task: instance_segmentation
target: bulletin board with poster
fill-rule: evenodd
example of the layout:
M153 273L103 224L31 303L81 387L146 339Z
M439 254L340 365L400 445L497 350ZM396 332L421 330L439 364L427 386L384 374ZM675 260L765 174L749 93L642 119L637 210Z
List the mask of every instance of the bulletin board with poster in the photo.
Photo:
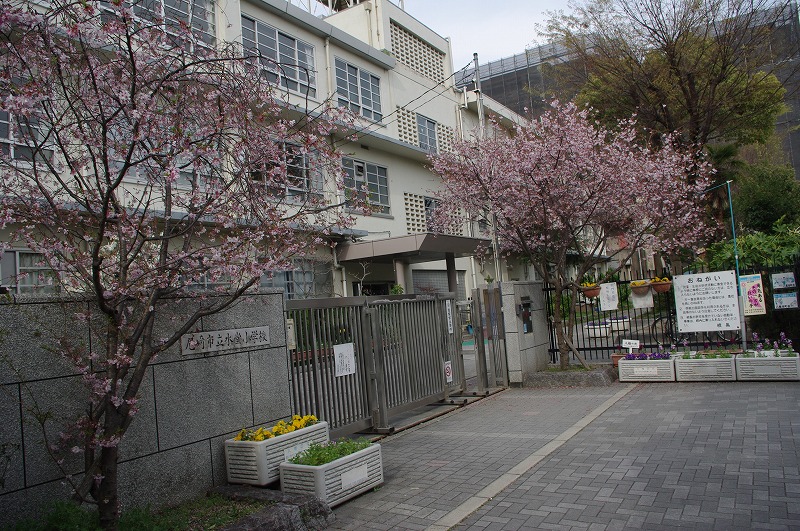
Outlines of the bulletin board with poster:
M736 285L736 276L734 271L719 271L715 272L677 275L673 278L673 284L675 295L677 326L680 333L740 330L740 316Z

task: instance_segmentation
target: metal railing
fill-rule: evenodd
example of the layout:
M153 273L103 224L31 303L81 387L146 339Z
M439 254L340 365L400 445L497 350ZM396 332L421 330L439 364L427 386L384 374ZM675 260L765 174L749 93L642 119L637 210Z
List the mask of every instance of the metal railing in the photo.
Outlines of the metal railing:
M578 319L573 330L574 347L589 361L609 361L611 353L619 351L622 339L639 339L642 350L655 350L660 346L669 347L686 345L692 349L713 347L740 342L740 332L680 333L677 325L673 290L663 293L653 293L653 308L634 309L629 301L630 281L617 281L620 306L618 310L600 312L597 299L588 299L579 294ZM545 286L544 291L548 311L550 342L549 351L553 364L558 361L558 347L553 324L553 315L559 306L566 307L570 302L568 298L558 304L555 300L553 287ZM743 270L741 274L761 273L769 306L772 292L769 279L771 273L793 271L796 279L800 279L800 262L796 261L792 265L755 267ZM771 313L769 320L780 324L779 328L791 335L800 336L800 330L794 330L799 311L794 309ZM601 322L607 323L607 329L590 325ZM572 355L571 361L577 361Z
M391 431L390 417L421 404L446 399L450 394L464 390L465 384L459 317L452 294L433 297L401 296L393 297L360 297L287 301L286 317L292 321L295 335L294 342L290 341L289 357L293 410L297 415L313 414L329 423L333 435L338 436L364 430ZM335 346L352 344L352 359L340 355L338 375ZM353 361L353 366L343 369L341 364Z

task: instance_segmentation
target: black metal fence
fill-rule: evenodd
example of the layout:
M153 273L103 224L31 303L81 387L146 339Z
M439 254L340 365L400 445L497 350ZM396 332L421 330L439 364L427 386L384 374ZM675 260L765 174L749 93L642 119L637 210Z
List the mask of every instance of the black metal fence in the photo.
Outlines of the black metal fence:
M697 348L741 342L740 331L724 332L680 333L677 326L673 288L665 293L653 293L653 308L634 309L630 296L631 292L630 280L617 281L619 301L618 310L600 312L599 300L587 298L578 292L577 319L573 331L573 345L589 361L609 361L612 353L620 351L622 339L640 340L642 350L656 350L660 345L668 348L672 346ZM772 289L770 278L773 273L793 272L796 279L800 279L800 260L784 266L758 267L742 271L741 275L762 273L768 315L747 317L747 332L757 331L763 336L776 337L781 330L797 343L800 339L800 309L775 310L772 306ZM544 289L548 310L551 363L556 363L558 359L558 345L553 323L554 312L560 310L565 319L571 300L565 292L557 302L552 288L547 285ZM571 361L577 361L573 355Z

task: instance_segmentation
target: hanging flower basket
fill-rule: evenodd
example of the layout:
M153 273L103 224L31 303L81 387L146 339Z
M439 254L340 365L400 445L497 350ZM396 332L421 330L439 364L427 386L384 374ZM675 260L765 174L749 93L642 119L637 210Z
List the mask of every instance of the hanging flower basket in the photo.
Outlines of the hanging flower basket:
M594 298L600 295L601 290L600 286L591 286L589 287L582 287L581 290L584 296L588 298Z
M650 281L646 281L643 283L635 284L631 283L630 286L632 292L637 295L645 295L649 292L650 288Z
M656 293L667 293L671 289L672 283L671 281L667 281L663 282L652 282L650 285Z

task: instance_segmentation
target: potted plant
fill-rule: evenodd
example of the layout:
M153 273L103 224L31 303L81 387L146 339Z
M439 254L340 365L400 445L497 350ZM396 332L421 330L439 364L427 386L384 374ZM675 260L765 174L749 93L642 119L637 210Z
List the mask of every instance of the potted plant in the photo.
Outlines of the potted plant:
M630 282L629 286L630 286L632 292L637 295L645 295L649 292L650 288L650 280L635 280Z
M383 468L380 444L372 444L366 440L343 440L326 444L313 444L306 450L288 461L280 464L281 489L284 493L301 494L312 494L332 507L360 494L383 484Z
M667 277L655 277L650 281L650 285L656 293L665 293L670 290L672 285L672 281Z
M658 351L649 353L635 353L627 354L624 358L620 359L618 364L620 381L675 381L675 369L671 352L660 347Z
M601 291L601 287L594 282L590 281L585 281L581 283L580 288L584 296L588 298L593 298L598 297Z
M282 420L270 428L262 427L242 430L232 439L226 440L224 444L228 482L250 484L264 486L279 479L279 464L309 448L312 443L325 443L329 441L328 422L319 422L315 415L295 416L288 422Z
M718 344L717 350L712 350L709 342L705 343L703 351L689 352L688 343L684 340L684 352L674 357L676 381L736 381L735 354L723 348Z
M736 357L737 380L800 380L800 357L793 349L791 340L781 331L779 340L771 342L767 337L762 341L757 333L753 333L753 341L756 345L755 351L750 350ZM774 348L765 350L765 346Z

